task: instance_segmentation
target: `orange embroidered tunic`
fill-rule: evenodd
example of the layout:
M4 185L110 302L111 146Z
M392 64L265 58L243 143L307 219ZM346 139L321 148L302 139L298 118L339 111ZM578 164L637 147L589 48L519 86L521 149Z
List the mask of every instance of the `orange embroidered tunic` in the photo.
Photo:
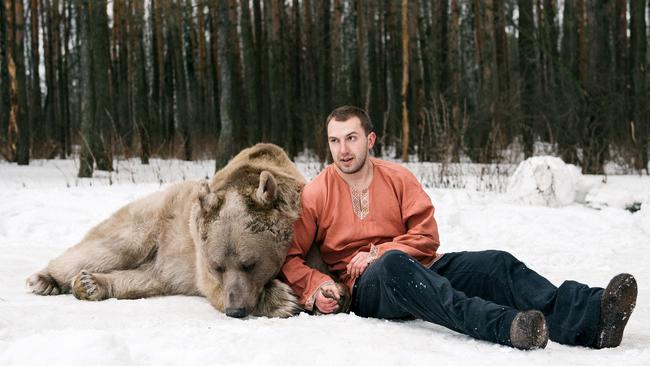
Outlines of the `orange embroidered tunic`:
M346 265L359 252L369 252L372 247L379 257L386 251L396 249L410 255L427 267L434 262L439 242L437 224L434 218L434 208L429 197L412 173L400 165L370 157L373 164L373 179L366 191L358 192L351 189L337 172L334 165L330 165L303 189L301 198L302 204L302 215L294 224L294 237L281 272L287 282L299 298L300 303L308 309L312 308L316 292L323 284L332 281L329 276L307 266L304 259L312 244L320 245L322 257L329 270L339 276L339 281L345 283L352 292L353 280L346 271Z

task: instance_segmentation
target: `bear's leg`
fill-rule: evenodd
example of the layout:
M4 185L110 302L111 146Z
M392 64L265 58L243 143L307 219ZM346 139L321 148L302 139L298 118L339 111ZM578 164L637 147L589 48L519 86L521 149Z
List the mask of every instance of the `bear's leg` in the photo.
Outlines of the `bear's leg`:
M290 287L284 283L276 279L274 279L265 286L256 308L251 314L255 316L278 317L284 318L292 316L300 312L301 308L298 304L298 300L294 295Z
M81 300L89 300L94 301L103 300L108 298L127 299L135 299L155 296L164 294L164 287L152 271L147 269L136 269L132 270L116 271L108 273L93 273L83 270L71 280L71 287L73 295Z
M70 248L49 263L47 267L29 277L26 282L30 290L34 293L42 295L52 295L70 293L70 281L83 270L92 273L97 273L134 268L149 261L156 253L156 247L151 240L141 240L136 231L129 231L128 227L121 230L116 229L114 234L110 235L101 230L107 224L103 223L92 231L78 244ZM110 218L109 222L117 220Z

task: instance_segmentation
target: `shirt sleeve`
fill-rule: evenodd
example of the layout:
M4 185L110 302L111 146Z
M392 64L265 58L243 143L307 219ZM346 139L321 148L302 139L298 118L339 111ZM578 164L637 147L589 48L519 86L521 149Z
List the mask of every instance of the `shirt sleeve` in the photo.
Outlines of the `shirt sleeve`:
M311 310L315 299L316 291L325 284L335 282L327 275L322 273L317 270L310 267L305 263L305 258L311 247L316 236L317 224L315 212L315 205L307 200L303 190L302 199L302 214L294 224L294 235L287 256L286 260L281 270L281 274L299 299L299 303L307 310Z
M430 263L435 259L437 250L440 244L437 225L434 216L434 208L430 198L422 188L419 182L415 181L415 184L410 184L404 189L402 203L402 217L406 232L403 234L393 238L391 242L376 245L376 258L391 250L399 250L413 257L417 260L424 264Z

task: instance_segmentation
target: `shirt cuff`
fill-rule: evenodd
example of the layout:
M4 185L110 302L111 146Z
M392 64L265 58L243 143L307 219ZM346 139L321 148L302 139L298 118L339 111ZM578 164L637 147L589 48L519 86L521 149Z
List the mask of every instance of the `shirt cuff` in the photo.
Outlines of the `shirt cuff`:
M370 264L375 261L375 260L381 256L381 254L379 250L379 247L373 244L371 244L370 247L368 259L368 264Z
M313 310L313 308L317 294L320 292L322 287L330 284L334 285L336 283L332 280L329 280L324 282L310 295L305 304L305 309L311 311Z

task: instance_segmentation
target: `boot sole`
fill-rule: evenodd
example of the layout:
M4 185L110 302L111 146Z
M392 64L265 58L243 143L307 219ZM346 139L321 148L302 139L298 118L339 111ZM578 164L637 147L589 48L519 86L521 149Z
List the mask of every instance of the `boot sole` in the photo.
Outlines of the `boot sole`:
M601 301L601 305L600 330L595 348L609 348L619 346L622 340L624 330L627 323L636 304L638 289L635 278L629 274L619 274L612 279L603 293Z
M514 321L519 324L513 324L513 327L518 327L520 332L518 335L520 339L513 339L516 333L515 329L511 329L511 342L513 347L524 350L528 350L541 349L545 348L548 342L549 335L544 315L539 311L533 310L518 314Z

